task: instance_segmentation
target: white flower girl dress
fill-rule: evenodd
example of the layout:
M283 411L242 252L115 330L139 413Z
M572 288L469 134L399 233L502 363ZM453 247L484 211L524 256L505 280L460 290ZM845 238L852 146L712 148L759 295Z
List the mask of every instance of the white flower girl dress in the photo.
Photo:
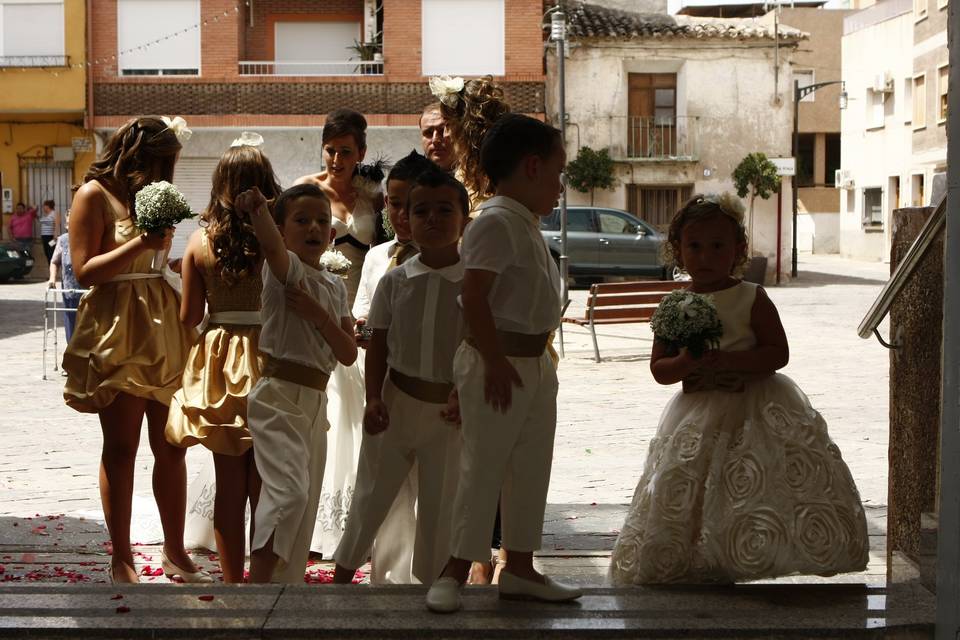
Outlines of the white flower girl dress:
M866 520L856 486L837 446L830 439L825 421L794 382L784 375L776 374L739 385L728 380L729 389L676 393L664 410L631 505L612 554L610 578L615 585L635 584L729 582L795 574L829 575L865 569L868 559ZM755 284L743 282L712 294L724 329L719 348L727 351L748 350L757 343L749 322L757 289ZM718 376L717 387L725 386Z

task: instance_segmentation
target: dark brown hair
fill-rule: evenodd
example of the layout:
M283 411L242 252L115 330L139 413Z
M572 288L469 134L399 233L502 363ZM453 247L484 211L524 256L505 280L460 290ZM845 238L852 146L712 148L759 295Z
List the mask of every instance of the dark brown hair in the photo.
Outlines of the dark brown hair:
M84 176L81 185L94 179L118 195L125 195L131 216L135 217L135 194L150 183L163 180L172 182L177 155L182 147L173 131L160 118L149 116L132 119L119 128L107 142L100 156L90 167Z
M366 137L367 121L361 113L352 109L340 108L328 114L322 129L322 143L326 144L330 140L345 135L352 135L359 149L366 149Z
M668 229L667 240L663 245L664 262L683 268L681 252L682 231L685 226L691 223L717 217L728 220L734 229L735 243L738 248L731 275L739 273L748 261L746 230L742 220L742 215L738 216L735 212L728 212L716 202L706 198L701 194L697 194L685 203L672 219Z
M520 114L506 114L492 125L484 137L480 154L481 166L487 177L492 188L496 187L499 181L511 175L525 156L534 155L546 159L559 150L562 144L559 130L536 119Z
M281 191L270 162L258 148L250 146L239 146L228 149L222 156L212 176L212 187L210 201L201 216L214 257L216 270L229 286L254 273L262 255L249 215L236 209L233 201L241 193L256 186L270 203L279 196Z
M485 135L491 126L504 115L510 112L510 108L505 99L503 89L494 83L490 75L484 78L468 80L459 94L455 107L441 104L441 114L450 133L463 181L468 190L481 196L493 195L494 189L481 166L481 146Z
M326 205L329 212L330 206L330 202L328 197L318 185L311 183L305 183L296 185L285 190L279 195L274 203L272 214L275 221L278 226L282 226L286 217L288 208L292 202L301 198L316 198L327 204Z
M408 192L406 209L409 217L413 193L419 188L439 188L448 187L454 189L457 194L457 199L460 205L462 215L468 216L470 212L470 200L467 190L461 182L432 163L429 167L415 176L411 187Z

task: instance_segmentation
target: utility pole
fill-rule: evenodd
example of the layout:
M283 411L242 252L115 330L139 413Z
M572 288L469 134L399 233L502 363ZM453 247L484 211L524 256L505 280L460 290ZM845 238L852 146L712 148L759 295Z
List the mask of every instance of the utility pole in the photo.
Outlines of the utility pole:
M565 77L565 39L566 31L565 14L558 6L556 11L551 16L551 38L556 43L557 69L559 83L558 96L558 106L559 124L564 148L566 148ZM566 175L564 171L561 177L563 187L560 199L560 254L559 262L561 282L562 305L565 310L569 300L569 258L567 252L568 247Z

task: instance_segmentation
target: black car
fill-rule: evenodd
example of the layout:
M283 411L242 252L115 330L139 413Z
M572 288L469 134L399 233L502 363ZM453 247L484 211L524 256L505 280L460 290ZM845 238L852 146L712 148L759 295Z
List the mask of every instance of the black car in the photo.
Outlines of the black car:
M579 280L592 276L619 275L643 276L667 279L673 276L673 268L664 264L661 249L666 237L652 226L627 212L609 208L585 206L568 206L567 251L570 275ZM541 218L541 232L555 258L559 259L561 246L560 237L560 211L556 208L551 215Z
M34 264L34 260L30 250L22 246L19 242L0 242L0 282L6 282L12 279L21 279L27 275L32 269Z

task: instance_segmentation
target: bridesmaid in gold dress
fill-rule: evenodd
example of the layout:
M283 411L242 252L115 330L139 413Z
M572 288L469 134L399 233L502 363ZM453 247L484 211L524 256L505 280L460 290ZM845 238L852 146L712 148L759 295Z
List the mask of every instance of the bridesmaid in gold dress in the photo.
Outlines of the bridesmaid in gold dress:
M109 140L99 159L91 165L73 199L69 241L75 273L81 285L92 289L79 302L74 335L64 355L63 367L67 375L64 397L67 404L78 411L99 414L103 438L100 472L101 500L113 547L109 576L114 582L138 582L130 545L130 525L134 469L143 418L147 418L150 447L154 455L153 488L164 532L162 562L165 573L194 581L210 581L210 576L197 570L183 546L186 485L184 450L170 445L163 436L171 397L177 388L194 333L179 322L177 293L152 266L155 254L170 247L172 228L161 234L141 234L135 227L134 197L145 185L162 180L172 181L175 163L181 148L177 123L145 116L125 123Z
M214 532L224 583L243 583L245 550L245 513L248 500L254 513L261 483L254 461L251 436L247 426L247 396L261 375L258 341L260 332L260 306L262 253L248 216L234 208L234 197L256 186L269 201L275 199L281 191L268 158L257 148L263 139L257 134L244 133L222 157L214 172L211 199L201 218L204 227L191 236L182 262L183 292L179 318L188 327L198 326L203 318L205 303L209 313L209 321L197 344L190 351L182 380L183 387L174 395L166 428L167 441L182 448L200 443L213 453L216 482L214 505Z

